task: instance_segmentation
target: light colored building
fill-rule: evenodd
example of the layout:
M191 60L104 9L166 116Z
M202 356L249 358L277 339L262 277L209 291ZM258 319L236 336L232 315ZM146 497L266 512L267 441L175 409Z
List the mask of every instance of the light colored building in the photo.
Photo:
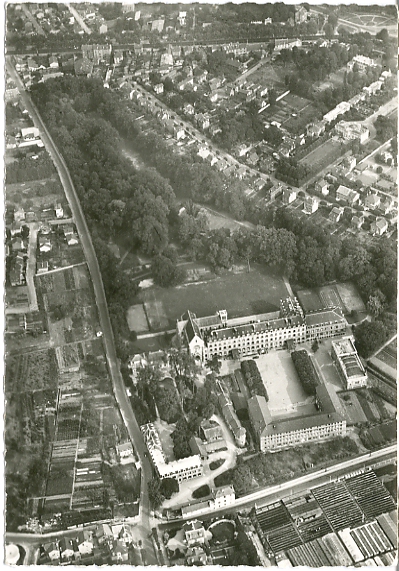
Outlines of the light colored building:
M262 397L252 397L248 403L248 408L251 422L257 437L261 452L285 448L297 444L323 440L346 435L346 421L340 413L341 406L334 390L321 383L316 390L316 403L317 413L310 415L276 420L272 420L266 400Z
M355 347L354 338L351 336L347 336L336 340L332 341L332 357L335 364L346 389L353 389L363 387L367 385L367 375L358 355Z
M297 314L289 316L282 316L281 311L268 314L252 315L228 320L227 310L220 310L213 316L198 318L190 311L177 322L177 333L182 343L199 362L203 363L217 355L222 358L227 358L233 350L237 350L241 357L258 354L266 350L284 347L288 340L292 340L297 344L310 340L326 338L336 336L345 331L347 323L339 308L314 312L303 317L298 310Z
M154 92L157 94L162 94L164 91L164 85L163 83L159 83L154 86Z
M361 144L365 143L368 139L370 135L369 129L365 126L358 122L353 122L341 121L335 125L335 130L338 135L345 140L358 140Z
M305 213L310 214L312 214L317 211L319 206L319 202L317 198L314 196L306 196L304 199L304 204L303 202L304 207L303 209Z
M321 193L323 196L327 196L329 193L329 185L323 178L315 183L315 189L316 191Z
M203 468L201 458L197 455L191 456L178 460L167 462L164 454L159 436L155 427L151 422L140 427L142 432L153 463L158 475L161 479L168 478L173 478L180 482L201 476L203 473Z
M284 204L289 204L295 201L296 200L297 194L293 189L289 188L285 188L284 187L282 200Z
M381 200L380 196L376 194L370 194L365 197L364 201L365 207L374 210L378 208L380 204Z
M279 51L283 49L291 49L294 47L301 47L302 45L302 40L300 39L290 39L286 38L284 39L276 39L275 42L275 51Z
M327 123L328 123L334 120L340 115L345 113L350 110L351 106L349 102L344 101L340 103L336 106L336 107L323 116L323 120Z
M329 215L329 219L331 222L338 223L341 219L343 215L344 211L342 207L333 207Z
M343 185L340 185L337 190L336 193L336 198L338 201L342 201L348 203L346 204L352 205L359 201L360 196L358 192L351 189Z
M233 485L227 485L213 490L214 509L219 509L224 507L235 503L235 491Z
M308 136L317 137L324 133L325 131L325 121L320 121L318 122L309 124L307 127L307 134Z
M201 521L196 520L192 520L184 523L182 529L184 533L185 538L185 542L189 548L195 545L202 545L205 543L206 535L205 529Z
M361 72L364 72L368 70L368 68L375 68L379 65L374 60L368 57L360 55L356 55L350 62L348 62L347 66L348 70L353 70L354 66L356 65Z
M218 395L219 406L223 417L232 432L237 446L244 447L246 442L246 430L241 424L238 418L231 400L229 396L224 392L219 382L220 393Z
M386 219L382 217L377 217L375 221L371 223L371 225L370 230L373 235L382 236L388 229L388 223Z

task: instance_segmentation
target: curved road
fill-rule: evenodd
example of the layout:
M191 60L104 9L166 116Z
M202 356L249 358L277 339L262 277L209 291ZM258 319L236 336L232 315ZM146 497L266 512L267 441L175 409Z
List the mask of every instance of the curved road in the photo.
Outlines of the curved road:
M139 522L136 528L140 535L146 550L147 564L158 564L152 543L147 535L151 532L150 523L150 508L148 494L148 483L152 477L152 468L149 461L146 457L146 448L143 437L131 407L120 371L115 348L113 332L109 316L100 270L91 238L72 180L64 160L55 145L34 104L26 91L15 69L7 57L6 64L7 70L19 89L23 102L35 125L39 129L42 140L55 165L64 188L81 241L85 256L92 280L103 336L106 355L115 398L119 407L130 439L139 458L141 466L141 489Z

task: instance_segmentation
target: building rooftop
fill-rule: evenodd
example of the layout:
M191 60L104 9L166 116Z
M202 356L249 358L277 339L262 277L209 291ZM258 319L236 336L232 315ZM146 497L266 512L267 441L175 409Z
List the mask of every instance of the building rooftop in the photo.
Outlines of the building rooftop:
M322 311L313 313L305 316L306 325L311 326L315 326L339 321L341 322L345 321L345 320L340 309L336 308L338 309L332 310Z

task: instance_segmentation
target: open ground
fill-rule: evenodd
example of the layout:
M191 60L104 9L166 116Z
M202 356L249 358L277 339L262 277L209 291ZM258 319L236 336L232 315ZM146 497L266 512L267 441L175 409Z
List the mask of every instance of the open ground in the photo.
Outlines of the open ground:
M272 350L268 354L262 355L256 361L269 397L269 409L273 418L281 418L294 414L310 414L316 411L312 402L312 397L308 397L302 387L298 378L290 353L286 351L278 350Z
M192 311L199 317L215 314L217 310L226 309L230 318L247 315L271 312L279 309L279 300L289 295L282 278L272 271L253 265L250 272L234 274L229 273L207 282L187 284L175 288L165 289L156 287L141 291L138 298L144 304L151 330L161 330L167 328L174 328L177 320L188 310Z
M298 162L309 165L313 170L314 173L319 172L335 161L339 157L341 153L341 143L332 139L328 139L327 141L323 143L304 157Z

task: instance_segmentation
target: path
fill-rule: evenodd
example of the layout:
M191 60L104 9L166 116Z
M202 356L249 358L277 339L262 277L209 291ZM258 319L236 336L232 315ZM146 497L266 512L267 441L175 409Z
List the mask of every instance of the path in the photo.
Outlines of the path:
M368 360L372 359L373 358L383 349L391 343L397 338L397 333L396 333L387 341L376 351L370 356Z
M24 14L29 20L31 22L35 29L36 33L42 36L46 36L46 34L43 29L39 24L36 19L32 14L29 9L23 1L21 4L19 4Z
M34 282L34 276L36 273L36 257L37 239L37 235L39 227L39 224L36 222L27 224L29 227L30 232L29 233L28 256L26 272L26 283L28 288L29 306L30 311L37 311L38 309L36 290Z

